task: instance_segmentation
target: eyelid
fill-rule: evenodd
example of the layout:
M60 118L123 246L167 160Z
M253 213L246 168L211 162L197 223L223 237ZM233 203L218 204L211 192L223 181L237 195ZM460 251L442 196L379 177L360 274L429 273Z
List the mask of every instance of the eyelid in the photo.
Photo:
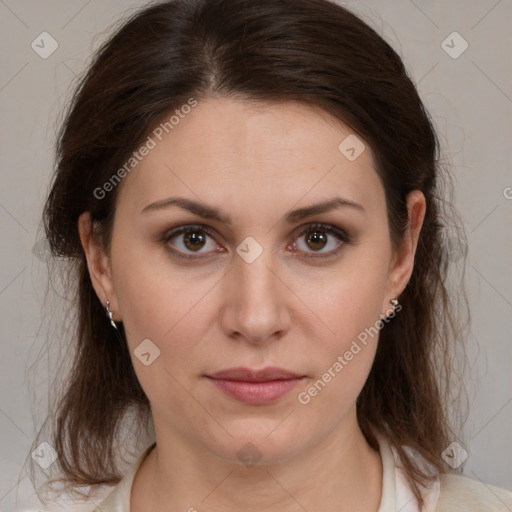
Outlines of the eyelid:
M207 257L210 253L198 253L198 255L194 255L193 253L188 253L188 254L170 247L167 244L171 239L188 231L192 231L197 230L205 233L215 241L215 237L211 229L206 226L198 224L188 224L186 225L182 225L171 229L166 232L161 240L161 242L165 244L167 249L174 255L175 255L186 260L198 260Z
M295 231L292 241L316 229L322 230L329 234L334 234L340 241L337 248L325 253L318 253L312 252L305 256L295 256L303 258L315 258L313 259L333 257L338 254L342 246L351 242L351 238L346 231L331 224L317 222L313 222L298 227ZM212 231L208 226L197 224L187 224L171 229L166 232L161 240L162 243L167 243L173 238L188 231L192 231L197 230L205 233L219 245L216 241L215 236ZM197 253L197 256L192 253L185 253L167 246L168 250L179 257L190 260L196 260L206 258L210 253Z
M336 248L330 251L322 253L320 252L314 252L304 253L307 255L293 256L306 259L318 259L334 257L339 253L345 244L351 243L351 237L346 232L346 231L334 225L320 222L314 222L298 227L298 234L294 235L294 240L302 236L307 233L312 232L316 229L324 231L329 234L333 234L341 241Z

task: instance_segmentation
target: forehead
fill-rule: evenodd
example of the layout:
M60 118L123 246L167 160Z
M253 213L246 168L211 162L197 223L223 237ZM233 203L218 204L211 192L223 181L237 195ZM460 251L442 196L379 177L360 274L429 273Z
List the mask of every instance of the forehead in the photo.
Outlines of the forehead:
M245 198L248 207L264 206L291 206L307 196L323 197L337 191L352 201L363 202L383 194L375 168L371 148L355 135L350 128L326 113L308 105L294 102L272 104L229 99L212 98L196 102L197 106L164 117L161 124L149 134L151 148L124 180L121 194L132 207L141 209L146 204L176 194L208 200L217 204L226 201L243 203Z

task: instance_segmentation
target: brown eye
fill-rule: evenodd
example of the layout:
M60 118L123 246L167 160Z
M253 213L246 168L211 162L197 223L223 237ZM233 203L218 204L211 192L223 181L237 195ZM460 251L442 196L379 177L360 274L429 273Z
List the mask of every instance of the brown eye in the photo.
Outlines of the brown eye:
M206 238L204 234L196 230L192 231L188 231L184 233L183 244L189 249L193 251L200 249L204 246Z
M334 226L323 224L315 224L307 227L301 231L297 239L298 241L294 243L294 248L300 251L312 255L307 257L328 257L336 255L340 251L342 246L346 243L350 243L350 239L346 233L340 229ZM303 243L300 242L304 239Z
M306 242L309 247L314 250L321 250L326 246L327 242L327 236L320 231L311 231L306 238Z
M193 254L195 253L202 256L214 251L220 247L214 240L212 235L205 228L198 226L183 226L167 233L162 240L173 254L186 258L194 258Z

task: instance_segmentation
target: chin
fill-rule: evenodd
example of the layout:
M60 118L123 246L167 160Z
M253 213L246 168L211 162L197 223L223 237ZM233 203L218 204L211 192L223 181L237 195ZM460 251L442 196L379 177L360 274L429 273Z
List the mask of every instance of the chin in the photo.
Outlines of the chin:
M231 435L230 436L224 432L221 437L213 435L203 440L209 450L217 456L229 463L234 463L251 467L255 465L266 465L283 463L294 458L304 450L309 444L313 444L313 440L304 432L298 432L296 428L286 427L285 413L280 420L259 419L237 420L235 424L224 424Z

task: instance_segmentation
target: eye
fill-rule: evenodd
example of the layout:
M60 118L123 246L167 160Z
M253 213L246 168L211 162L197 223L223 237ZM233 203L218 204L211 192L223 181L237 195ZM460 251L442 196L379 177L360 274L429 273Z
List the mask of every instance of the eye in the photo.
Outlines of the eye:
M331 225L317 223L306 227L299 232L298 236L291 245L293 253L299 250L299 252L314 253L304 257L313 257L324 258L337 255L344 243L350 243L349 237L343 230ZM173 255L187 259L196 259L203 256L195 256L192 254L205 255L211 252L224 252L226 251L215 242L212 234L206 227L198 225L187 225L172 230L166 233L162 241ZM305 243L299 243L306 234ZM323 251L328 245L332 246L329 250ZM176 238L177 243L170 243ZM339 241L332 240L333 236ZM298 244L295 240L299 240Z
M351 243L348 235L342 230L334 226L320 223L308 226L300 232L297 239L299 243L295 242L292 245L294 251L298 248L301 252L314 253L304 257L318 257L322 258L334 256L339 253L344 243ZM323 251L326 247L331 246L329 250ZM339 240L336 243L332 235ZM300 243L304 237L305 243Z
M193 253L201 254L210 252L212 250L219 250L220 246L213 241L213 237L209 231L203 226L198 226L191 225L187 226L183 226L167 233L162 241L166 243L170 251L179 257L190 259L196 258L193 255L187 254L187 250ZM177 246L179 250L175 250L170 243L170 241L176 238L178 241ZM208 238L211 238L210 247L208 247ZM201 250L206 247L206 250Z

